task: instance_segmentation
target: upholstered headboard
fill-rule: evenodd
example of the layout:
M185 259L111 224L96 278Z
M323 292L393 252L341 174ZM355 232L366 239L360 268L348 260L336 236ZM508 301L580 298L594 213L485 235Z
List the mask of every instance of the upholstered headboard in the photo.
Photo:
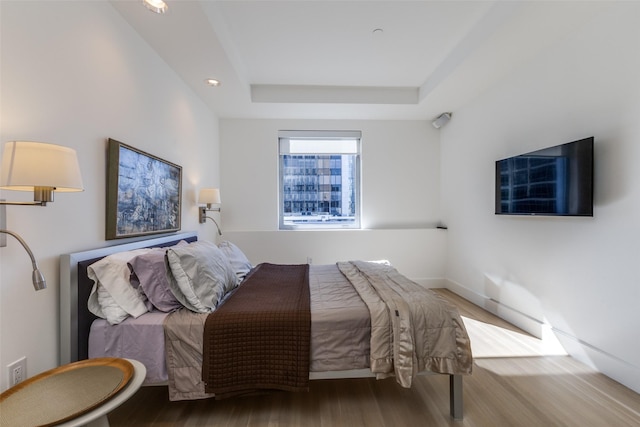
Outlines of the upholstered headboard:
M197 234L193 232L186 232L151 239L139 240L134 242L75 253L61 255L60 262L60 365L88 358L88 338L91 324L96 317L88 310L87 303L93 284L92 280L87 277L87 267L105 256L119 252L150 247L161 247L172 246L182 240L192 242L197 240Z

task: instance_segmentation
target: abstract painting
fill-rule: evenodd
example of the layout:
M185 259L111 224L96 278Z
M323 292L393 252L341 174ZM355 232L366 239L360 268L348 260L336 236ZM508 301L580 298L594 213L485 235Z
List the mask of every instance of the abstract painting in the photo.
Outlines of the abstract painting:
M110 138L108 142L106 225L106 240L178 231L181 227L181 190L182 168L174 164Z

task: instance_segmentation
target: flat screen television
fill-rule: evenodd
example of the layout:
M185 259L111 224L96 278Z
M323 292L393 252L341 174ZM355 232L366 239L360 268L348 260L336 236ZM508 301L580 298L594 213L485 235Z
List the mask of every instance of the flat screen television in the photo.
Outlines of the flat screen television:
M496 161L495 168L495 213L505 215L577 216L593 216L593 168L594 138L590 137L568 143Z

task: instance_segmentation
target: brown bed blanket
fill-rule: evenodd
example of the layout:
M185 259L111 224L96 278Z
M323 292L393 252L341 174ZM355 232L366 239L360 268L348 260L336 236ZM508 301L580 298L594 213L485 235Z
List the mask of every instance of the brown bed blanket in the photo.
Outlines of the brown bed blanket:
M207 393L215 393L216 399L265 390L308 391L309 372L310 322L309 265L279 265L264 263L256 267L242 285L226 301L207 317L204 330L202 379Z

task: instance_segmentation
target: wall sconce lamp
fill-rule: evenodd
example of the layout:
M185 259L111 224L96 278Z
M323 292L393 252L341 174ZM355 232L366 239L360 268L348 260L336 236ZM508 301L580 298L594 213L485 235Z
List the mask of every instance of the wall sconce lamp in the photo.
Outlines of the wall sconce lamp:
M76 153L73 149L57 145L37 142L13 141L5 144L0 173L0 189L23 191L33 191L34 197L34 202L15 202L0 200L0 205L47 206L47 202L54 202L54 191L67 192L83 191L83 185ZM31 258L33 269L32 279L35 290L41 290L46 288L46 281L43 275L39 270L34 256L28 245L17 233L4 229L0 229L0 234L9 234L18 240ZM0 218L0 223L4 224L4 218ZM7 245L0 243L0 248Z
M47 202L54 202L54 191L63 192L74 192L83 191L83 185L76 153L73 149L57 145L37 142L11 141L5 144L2 160L2 168L0 182L0 189L23 191L33 191L34 197L33 202L14 202L0 201L0 205L22 205L45 206Z
M207 212L213 211L220 212L221 208L220 207L212 208L212 205L215 204L220 205L221 201L219 189L215 188L204 188L200 190L198 200L199 205L206 204L206 207L199 207L199 223L205 223L207 218L212 220L216 226L218 231L219 235L222 235L221 229L216 221L211 216L207 216Z

